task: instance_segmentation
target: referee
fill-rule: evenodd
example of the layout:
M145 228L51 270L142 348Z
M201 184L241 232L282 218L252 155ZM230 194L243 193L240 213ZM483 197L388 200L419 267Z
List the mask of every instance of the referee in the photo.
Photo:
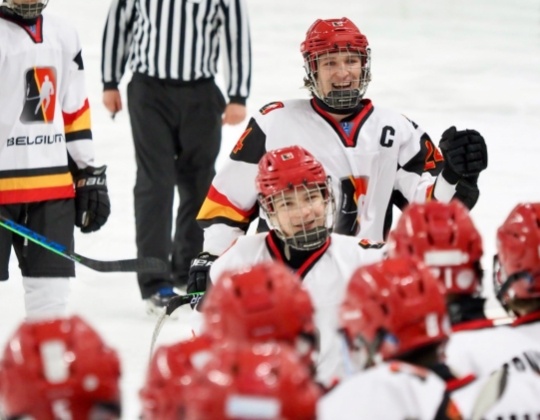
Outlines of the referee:
M238 124L246 118L246 100L249 94L251 81L251 41L245 0L112 0L103 35L102 58L103 103L113 116L123 108L118 86L128 64L133 75L127 89L128 107L136 156L137 170L134 198L138 257L154 256L170 262L170 271L152 275L140 274L138 278L142 298L146 300L149 313L159 311L174 295L173 286L184 287L187 283L190 261L202 250L203 232L194 220L215 174L214 166L220 148L222 124ZM214 81L220 55L222 55L228 102ZM174 191L176 185L181 202L177 211L174 239L171 239Z

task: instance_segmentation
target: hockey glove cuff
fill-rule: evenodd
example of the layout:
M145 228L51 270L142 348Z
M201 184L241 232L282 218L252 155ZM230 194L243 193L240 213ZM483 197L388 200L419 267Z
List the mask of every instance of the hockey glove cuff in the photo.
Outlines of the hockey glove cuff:
M197 257L192 260L189 272L187 287L187 293L205 292L211 284L209 272L213 263L217 258L217 256L205 252L201 252ZM200 301L191 304L192 308L195 308Z
M98 168L91 167L87 167L78 171L74 176L76 195L75 199L76 211L75 225L81 229L81 232L86 233L97 231L105 224L110 214L110 202L107 189L106 176L106 165Z

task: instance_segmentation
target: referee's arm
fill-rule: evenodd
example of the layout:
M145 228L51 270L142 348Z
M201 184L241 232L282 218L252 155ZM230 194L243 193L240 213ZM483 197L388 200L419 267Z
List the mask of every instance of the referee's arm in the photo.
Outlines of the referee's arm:
M126 67L129 55L130 46L132 38L132 31L135 18L135 4L136 0L113 0L110 7L103 34L102 45L102 58L101 67L104 90L117 89Z
M230 0L225 11L224 33L225 37L225 52L224 59L226 88L230 103L245 105L250 92L252 64L251 41L246 2L245 0Z

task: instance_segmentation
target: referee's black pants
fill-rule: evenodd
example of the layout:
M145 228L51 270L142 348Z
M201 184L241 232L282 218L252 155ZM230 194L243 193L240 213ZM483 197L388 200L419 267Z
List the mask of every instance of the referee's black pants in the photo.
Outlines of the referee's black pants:
M203 232L196 222L196 216L203 202L215 173L215 163L221 145L221 121L225 106L225 100L220 90L212 79L186 83L162 80L135 73L128 86L128 104L136 157L137 169L134 200L138 257L153 256L170 262L170 271L156 274L139 274L138 279L142 297L147 298L165 285L186 286L190 262L202 249ZM180 203L176 215L175 234L172 240L173 205L175 185L178 189Z

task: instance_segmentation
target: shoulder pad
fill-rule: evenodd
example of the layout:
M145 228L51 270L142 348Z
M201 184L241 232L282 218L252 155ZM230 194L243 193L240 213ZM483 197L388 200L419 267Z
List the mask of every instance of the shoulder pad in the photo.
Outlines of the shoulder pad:
M263 106L259 111L262 115L265 115L270 112L276 109L283 108L284 106L283 102L282 102L276 101L278 102L271 102Z

